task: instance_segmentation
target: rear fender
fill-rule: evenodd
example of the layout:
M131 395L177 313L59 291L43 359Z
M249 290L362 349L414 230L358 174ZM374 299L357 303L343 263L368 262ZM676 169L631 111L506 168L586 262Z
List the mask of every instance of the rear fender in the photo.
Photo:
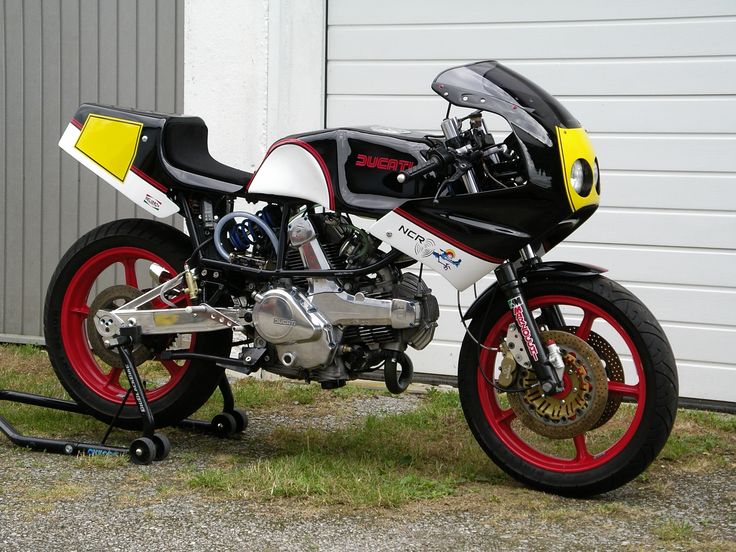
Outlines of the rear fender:
M519 277L527 281L536 281L554 278L580 278L593 277L607 271L607 269L593 265L560 261L548 261L539 263L533 266L524 266L518 270ZM493 302L499 289L498 283L495 282L480 294L472 304L463 317L464 320L469 320L485 313Z

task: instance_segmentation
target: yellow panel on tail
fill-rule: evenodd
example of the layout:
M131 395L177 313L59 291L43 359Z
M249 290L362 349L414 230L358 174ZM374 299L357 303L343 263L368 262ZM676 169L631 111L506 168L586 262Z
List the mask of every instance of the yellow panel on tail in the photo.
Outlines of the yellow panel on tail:
M97 164L103 168L122 182L131 167L137 151L143 124L138 122L114 118L90 113L74 146Z

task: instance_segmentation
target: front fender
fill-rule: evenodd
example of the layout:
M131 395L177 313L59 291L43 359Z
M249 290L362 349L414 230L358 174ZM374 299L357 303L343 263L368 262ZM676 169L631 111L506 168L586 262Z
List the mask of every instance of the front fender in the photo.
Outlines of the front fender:
M533 266L522 266L518 271L519 277L529 281L537 281L556 277L571 278L592 277L604 273L607 269L593 265L560 261L548 261L538 263ZM485 313L493 301L499 288L498 283L494 282L478 296L463 317L464 321L472 319L480 313Z

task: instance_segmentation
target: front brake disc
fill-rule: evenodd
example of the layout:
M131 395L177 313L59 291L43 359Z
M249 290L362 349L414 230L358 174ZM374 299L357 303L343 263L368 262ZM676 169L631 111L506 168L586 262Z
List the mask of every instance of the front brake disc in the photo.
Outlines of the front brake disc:
M521 387L529 388L525 392L507 394L510 405L521 422L527 427L538 434L554 439L567 439L592 429L602 418L607 404L608 394L608 381L603 363L594 349L584 341L573 334L562 331L542 331L541 335L543 343L552 338L560 347L565 365L563 376L564 391L553 395L545 395L538 384L538 379L533 369L523 369L520 378Z
M605 370L609 381L613 381L621 383L625 383L623 366L619 356L611 344L600 335L595 332L591 331L587 342L595 351L604 363ZM595 423L591 429L600 427L609 421L615 415L619 408L622 401L622 395L618 394L609 394L606 406L600 419ZM579 328L575 326L567 326L560 329L573 333Z

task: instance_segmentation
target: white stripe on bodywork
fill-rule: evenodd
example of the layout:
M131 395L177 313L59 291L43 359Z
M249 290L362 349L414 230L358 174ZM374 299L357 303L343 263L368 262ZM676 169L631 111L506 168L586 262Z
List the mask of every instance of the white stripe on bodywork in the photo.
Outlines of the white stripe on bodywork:
M166 194L150 184L136 174L129 170L122 182L78 150L75 146L81 132L77 127L70 123L67 127L59 142L59 146L76 160L128 198L148 212L159 218L165 218L178 212L179 208Z
M392 210L372 225L369 230L371 234L395 248L438 272L456 288L461 291L465 289L493 270L498 265L479 258L450 243L399 215ZM454 251L456 256L451 261L459 261L456 266L448 259L442 258L443 252Z
M290 197L301 199L321 205L328 209L330 208L330 197L328 185L321 167L313 155L299 145L288 143L277 146L268 154L254 176L248 188L248 193Z

